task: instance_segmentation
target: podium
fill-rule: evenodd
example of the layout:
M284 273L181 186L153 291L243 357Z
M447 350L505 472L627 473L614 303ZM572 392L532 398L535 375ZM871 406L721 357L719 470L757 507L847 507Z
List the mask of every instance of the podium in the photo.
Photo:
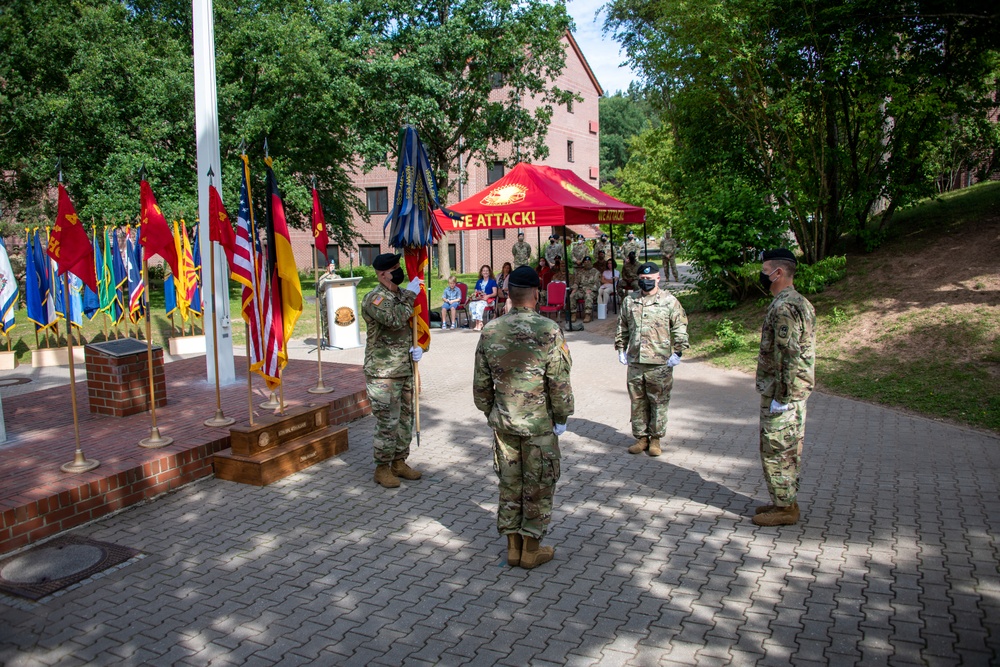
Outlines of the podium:
M330 345L336 348L343 349L361 347L360 327L357 294L357 286L363 278L359 277L350 278L341 278L325 281L328 332L327 339Z

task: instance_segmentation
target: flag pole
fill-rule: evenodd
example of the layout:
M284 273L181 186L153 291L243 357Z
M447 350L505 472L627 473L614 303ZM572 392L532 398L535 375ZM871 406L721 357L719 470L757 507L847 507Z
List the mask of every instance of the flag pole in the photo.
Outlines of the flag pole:
M251 427L254 426L254 412L253 399L252 380L251 363L250 340L250 334L249 325L245 320L246 355L247 361L247 385L248 395L249 417L249 423Z
M210 427L225 427L234 423L235 419L225 417L221 405L220 380L219 375L217 326L213 326L213 350L215 385L217 408L215 416L204 421L204 425ZM215 259L216 251L214 242L210 240L210 277L212 286L216 285L215 270ZM212 290L212 313L213 323L217 323L215 290ZM208 172L210 186L214 174L210 165Z
M314 245L313 257L314 269L314 284L316 288L316 320L317 342L318 379L317 386L307 389L307 392L313 394L324 394L333 392L333 388L329 388L324 385L322 375L322 368L321 353L323 345L321 326L321 316L319 303L318 264L316 260L316 250Z
M156 406L155 387L153 371L153 359L150 318L146 317L147 352L147 362L149 377L150 401L152 424L150 437L140 441L139 446L145 448L158 448L170 445L174 439L170 437L162 437L157 426L156 415ZM148 286L148 262L144 257L143 262L143 282ZM146 290L146 310L149 311L149 303L148 290Z

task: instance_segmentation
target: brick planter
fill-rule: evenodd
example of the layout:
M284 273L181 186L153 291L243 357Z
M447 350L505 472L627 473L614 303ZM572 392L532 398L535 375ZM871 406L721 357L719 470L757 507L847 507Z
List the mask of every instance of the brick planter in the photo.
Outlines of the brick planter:
M150 411L147 347L144 342L130 338L100 343L85 345L85 363L87 374L88 400L91 413L119 417ZM153 345L153 371L157 409L167 404L166 387L162 347Z

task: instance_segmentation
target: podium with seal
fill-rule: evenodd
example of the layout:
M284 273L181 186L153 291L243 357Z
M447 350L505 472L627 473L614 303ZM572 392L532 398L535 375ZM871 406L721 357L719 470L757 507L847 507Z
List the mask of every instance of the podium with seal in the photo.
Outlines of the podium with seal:
M361 280L361 276L350 278L341 278L325 281L327 317L327 340L332 347L343 349L356 348L362 345L360 336L359 307L357 296L357 286Z

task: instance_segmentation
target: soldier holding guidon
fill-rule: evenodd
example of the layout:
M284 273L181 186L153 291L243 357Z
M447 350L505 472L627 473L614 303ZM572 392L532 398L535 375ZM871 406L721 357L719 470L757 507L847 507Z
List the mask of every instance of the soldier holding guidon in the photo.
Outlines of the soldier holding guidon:
M493 467L499 479L498 532L507 536L508 565L531 569L553 558L554 548L539 546L551 518L555 485L560 475L560 454L557 437L565 432L567 419L574 412L574 399L570 382L571 357L563 335L557 324L535 312L540 282L537 273L530 267L520 267L510 274L510 297L513 307L510 313L487 324L483 330L475 355L474 400L494 430Z
M639 293L624 297L614 343L621 363L628 366L627 387L632 406L631 417L632 432L637 441L628 450L632 455L647 451L650 456L658 456L662 453L660 440L666 436L667 412L673 381L673 367L680 363L683 350L688 348L687 319L682 306L674 296L658 287L659 269L656 264L648 262L639 266Z
M418 480L422 474L406 465L413 428L413 369L411 361L419 361L422 355L421 347L411 346L412 331L408 321L413 313L414 300L423 281L414 277L404 289L399 288L405 278L400 263L401 256L388 253L377 256L372 263L379 284L363 298L361 311L368 330L363 371L365 376L367 392L376 421L374 441L375 482L386 488L400 487L400 479Z
M814 386L816 316L812 304L795 290L793 282L797 261L792 251L782 248L764 252L761 279L762 286L775 297L764 316L755 384L760 395L760 452L763 470L772 503L758 508L752 522L760 526L792 525L798 521L800 514L797 498L805 425L807 400Z

